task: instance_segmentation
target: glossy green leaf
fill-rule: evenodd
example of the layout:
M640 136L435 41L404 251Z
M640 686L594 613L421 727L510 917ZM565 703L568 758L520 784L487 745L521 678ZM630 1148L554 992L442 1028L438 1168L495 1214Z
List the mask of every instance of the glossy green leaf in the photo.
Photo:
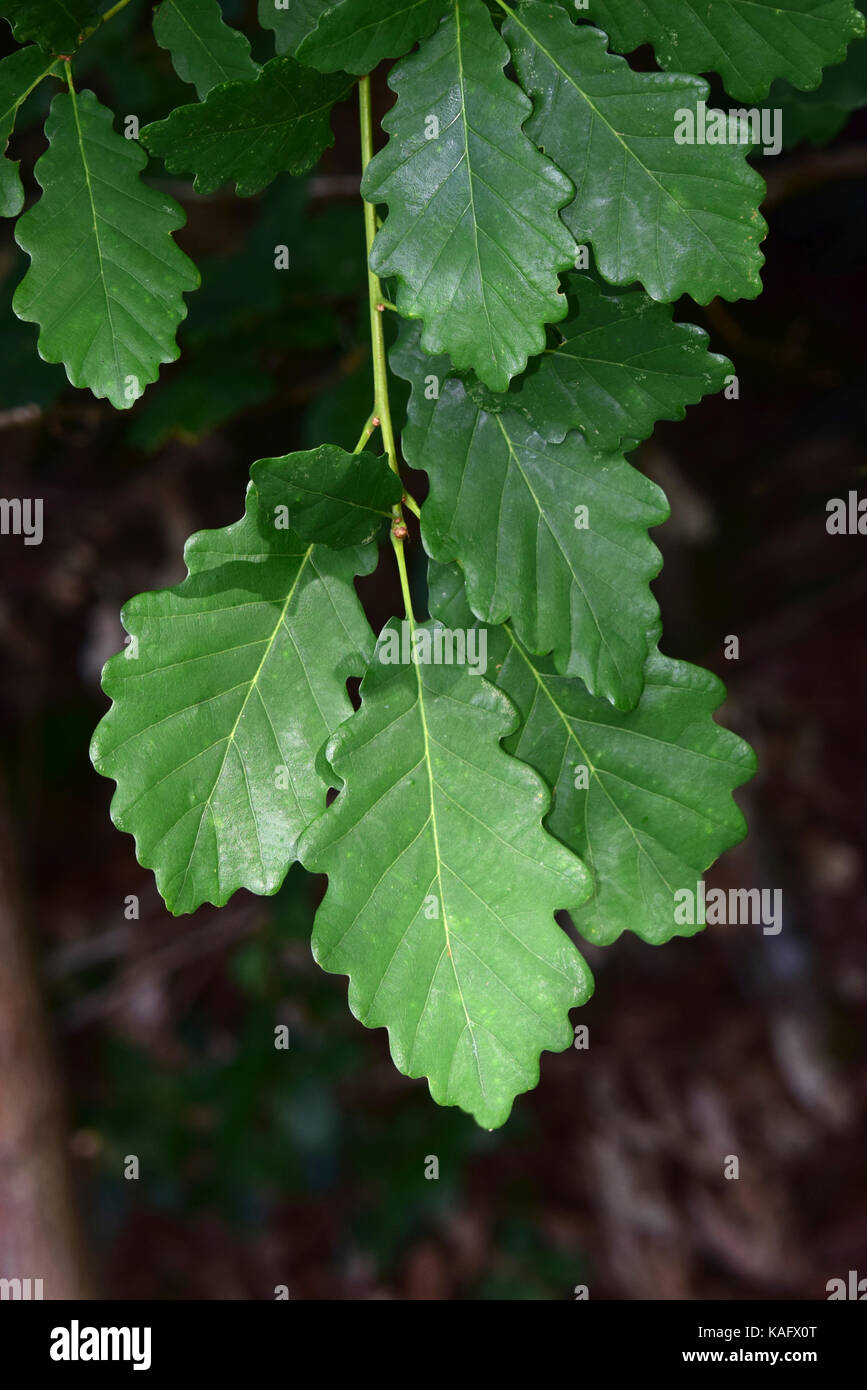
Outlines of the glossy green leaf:
M502 72L509 54L481 0L455 0L454 11L414 54L393 68L389 81L399 99L382 124L391 138L366 169L361 191L370 202L389 204L388 216L373 245L372 266L381 275L398 276L397 308L407 317L424 319L423 347L432 352L448 352L457 367L470 368L493 390L505 390L510 380L545 343L544 324L563 318L567 304L558 287L558 272L574 262L574 244L557 214L573 193L571 183L534 148L521 129L531 109L525 95Z
M3 153L13 131L18 110L34 88L55 66L56 61L37 46L31 45L14 52L0 61L0 216L16 217L24 205L24 192L19 173L18 162L7 159Z
M383 632L361 688L362 706L334 735L326 752L343 787L335 801L304 836L298 853L306 868L329 875L329 886L314 923L313 954L324 970L349 975L349 1004L355 1016L368 1027L387 1027L394 1064L409 1076L425 1076L437 1103L459 1105L489 1129L505 1122L515 1096L537 1084L541 1050L564 1050L573 1038L567 1010L586 1001L593 987L589 971L570 939L554 922L554 910L580 905L589 891L589 875L580 860L541 829L550 796L538 774L503 751L499 741L516 727L514 707L485 678L457 665L390 662L403 637L400 623L392 619ZM411 640L433 644L438 623L414 628Z
M480 620L496 624L511 616L517 633L535 653L553 652L558 670L583 677L592 693L605 696L623 709L633 706L640 696L649 629L659 611L648 586L662 560L647 531L667 519L668 506L660 489L615 452L601 453L574 432L561 443L548 443L518 411L506 409L493 413L472 399L461 379L449 375L448 359L425 359L408 333L390 357L395 371L413 384L402 450L409 465L429 473L430 493L422 508L422 536L427 553L439 562L459 561L465 573L470 604Z
M333 4L335 0L282 0L278 5L277 0L258 0L258 16L260 25L264 28L275 32L276 53L294 55L303 40L316 26L319 19Z
M290 57L277 57L266 63L255 80L226 83L212 90L204 102L176 108L167 119L151 124L140 133L143 142L151 153L163 159L170 172L195 174L194 187L198 193L209 193L228 182L234 182L240 196L249 196L262 190L280 173L302 174L312 168L333 140L330 117L333 104L347 96L353 84L346 75L323 75L303 66Z
M21 319L40 324L39 353L48 362L62 362L73 385L88 388L120 409L130 407L157 376L160 365L177 358L176 328L187 312L182 296L199 285L197 268L173 241L171 233L184 224L184 212L170 195L153 190L139 178L148 160L138 145L113 130L112 115L89 90L76 95L60 94L54 98L46 127L49 146L34 170L44 194L16 223L16 240L31 258L31 264L15 293L12 308Z
M162 0L153 17L153 33L158 44L170 52L174 68L181 79L195 86L200 100L214 87L228 81L253 78L259 70L250 53L250 46L246 36L224 22L219 0Z
M265 526L289 525L301 538L338 549L367 543L380 536L394 504L401 500L403 490L400 479L389 467L385 458L366 451L355 456L334 445L323 445L311 450L258 461L250 472L259 495Z
M345 679L362 674L374 644L353 586L353 577L374 568L376 550L335 552L304 543L290 531L260 531L257 497L250 485L244 517L232 526L191 536L184 551L189 576L176 587L140 595L127 604L121 617L132 642L105 666L102 689L115 702L94 733L91 754L96 770L118 782L111 809L115 826L134 835L139 862L155 871L158 887L172 913L190 912L206 901L222 906L240 886L267 895L280 887L304 828L324 809L328 783L317 769L316 757L327 738L351 712Z
M530 655L508 624L487 634L489 662L495 662L496 681L518 708L522 723L505 747L537 770L555 790L547 828L584 859L594 874L594 895L570 915L578 930L593 943L608 944L628 929L654 945L702 928L675 920L676 892L686 889L693 893L705 869L746 834L746 825L731 793L755 773L755 755L744 741L715 722L712 716L725 697L723 684L707 670L651 652L646 665L644 689L637 707L625 714L590 696L581 680L559 676L549 661ZM431 566L431 612L453 627L471 620L458 566Z
M591 27L574 25L563 10L551 4L526 3L503 26L521 84L535 103L526 133L573 179L577 195L562 216L578 243L592 242L597 267L607 281L623 286L639 279L653 299L670 301L687 292L702 305L718 295L726 299L753 298L760 292L761 242L767 229L757 207L764 193L764 180L746 163L747 145L676 144L679 111L694 111L708 95L707 83L695 77L633 72L625 60L607 53L605 35Z
M3 0L0 12L12 26L15 37L19 42L32 40L52 54L71 54L84 31L98 22L100 10L97 0Z
M863 19L849 0L589 0L588 16L608 33L613 49L627 54L645 43L651 44L660 67L679 72L718 72L729 95L739 100L754 102L766 97L773 79L784 78L797 88L808 90L819 86L823 69L841 62L851 39L864 33Z
M513 388L508 398L509 405L522 411L542 436L560 442L571 429L581 429L590 443L614 450L626 440L639 441L651 435L656 421L683 419L687 404L695 403L706 393L720 391L733 365L725 358L707 352L707 333L695 325L672 322L671 306L658 304L639 290L604 292L590 275L573 273L568 282L570 314L554 331L555 339Z
M383 59L402 57L421 39L427 36L450 8L451 0L375 0L341 0L323 14L316 27L302 42L296 52L300 60L324 72L333 72L342 69L360 75L372 71Z

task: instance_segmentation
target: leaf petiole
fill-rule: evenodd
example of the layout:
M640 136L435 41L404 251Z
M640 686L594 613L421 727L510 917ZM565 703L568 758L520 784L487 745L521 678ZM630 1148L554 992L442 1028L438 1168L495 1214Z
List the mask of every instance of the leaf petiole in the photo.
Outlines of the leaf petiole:
M380 423L374 407L363 428L353 452L355 454L359 454L363 449L376 429L378 428Z
M119 12L126 7L130 0L116 0L118 2L101 15L99 23L103 24L109 21Z
M377 306L384 303L380 279L370 267L370 256L376 231L376 208L364 199L364 208L370 323L373 363L374 387L374 410L380 421L389 466L398 474L397 453L389 401L385 344L381 315ZM370 77L365 75L359 81L362 171L366 168L373 155L373 140Z
M406 562L403 536L395 534L400 523L393 523L391 535L392 543L395 553L400 579L401 588L405 609L406 618L412 629L415 625L415 616L413 611Z
M389 399L386 351L382 321L382 309L396 307L383 298L381 282L370 266L370 257L377 228L376 206L364 199L364 211L370 323L374 382L374 413L379 421L389 467L399 476L396 446ZM391 540L396 556L407 620L414 622L404 550L404 541L407 531L401 504L397 503L392 510ZM367 74L358 82L360 119L362 174L373 156L373 135L370 78ZM419 507L407 497L407 504L418 517Z

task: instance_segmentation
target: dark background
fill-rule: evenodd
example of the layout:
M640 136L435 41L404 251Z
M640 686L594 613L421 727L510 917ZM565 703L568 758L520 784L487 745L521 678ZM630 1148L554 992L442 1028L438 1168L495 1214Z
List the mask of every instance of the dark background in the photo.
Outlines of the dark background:
M71 1167L80 1222L54 1222L52 1259L75 1287L115 1298L270 1298L281 1283L297 1298L561 1299L586 1282L592 1298L824 1298L828 1279L867 1269L865 832L865 537L827 535L825 502L867 486L864 474L867 117L858 113L823 150L801 145L758 163L769 182L764 294L753 303L678 306L737 366L740 399L708 398L681 423L662 424L635 459L669 493L673 519L653 534L666 562L655 588L665 621L664 651L714 669L730 690L720 718L757 747L760 775L738 795L752 833L707 876L710 883L783 889L783 933L729 925L657 949L626 937L605 950L586 948L598 994L574 1020L590 1024L591 1049L543 1057L541 1083L495 1134L431 1102L425 1083L395 1073L383 1031L368 1033L348 1013L344 979L319 972L308 949L317 886L297 869L273 900L238 893L226 907L172 920L107 812L113 788L89 767L88 738L105 708L99 668L123 640L117 612L128 595L180 580L185 536L238 518L250 462L327 439L353 447L370 404L355 110L350 102L335 113L336 144L310 182L280 180L263 198L195 197L183 181L165 180L190 218L178 239L204 272L180 335L181 355L130 413L117 414L37 359L34 327L15 321L8 303L25 266L7 224L0 247L0 436L5 497L44 497L45 537L41 547L0 540L2 855L6 870L0 916L31 940L52 1050L25 1069L15 1063L39 1017L21 961L0 974L0 1171L40 1173L42 1209L63 1203L64 1159ZM152 120L193 97L149 38L147 7L132 6L83 50L78 79L117 112ZM14 141L32 200L46 94L38 92ZM399 604L390 557L361 586L374 626ZM14 1183L0 1188L0 1250L16 1224ZM740 1180L722 1179L720 1154L739 1156ZM290 1051L274 1051L274 1023L290 1025ZM273 270L275 244L290 246L290 271ZM10 1247L24 1261L28 1226L20 1221ZM140 1157L140 1179L124 1179L124 1157ZM139 896L140 920L124 919L126 895ZM426 1156L439 1156L440 1180L424 1180ZM739 637L739 660L723 658L726 636ZM376 92L380 113L392 102L379 73Z

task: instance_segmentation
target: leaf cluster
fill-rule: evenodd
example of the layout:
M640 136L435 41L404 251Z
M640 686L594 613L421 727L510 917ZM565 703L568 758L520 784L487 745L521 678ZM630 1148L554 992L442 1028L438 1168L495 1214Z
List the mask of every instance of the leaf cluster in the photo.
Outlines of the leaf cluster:
M578 936L605 945L627 930L656 945L682 932L673 904L746 829L731 793L753 774L752 750L713 718L726 693L714 675L661 653L661 616L650 586L662 562L651 532L668 518L667 498L636 464L635 451L656 427L734 381L734 368L674 301L753 298L760 292L763 182L747 142L683 144L673 137L681 113L707 104L713 75L735 102L780 98L807 139L826 137L863 99L864 18L848 0L709 0L700 13L688 0L591 0L586 16L564 0L259 0L259 22L274 51L227 23L217 0L161 0L153 15L153 38L191 94L161 118L122 134L107 108L74 81L89 42L123 5L101 16L89 0L0 0L20 47L0 64L0 125L7 140L31 91L59 77L34 174L42 195L28 208L16 163L0 164L0 204L31 262L12 299L16 315L39 326L39 355L118 409L129 409L178 352L176 335L199 272L174 239L185 215L173 196L142 178L150 155L206 198L229 186L246 199L312 170L333 141L332 109L359 90L372 381L355 451L329 443L253 463L241 520L189 538L183 583L130 600L122 614L128 643L106 666L102 685L113 704L93 736L93 764L117 784L111 809L174 914L225 901L240 888L273 894L295 861L330 880L313 929L313 953L324 969L349 976L349 1007L367 1026L387 1028L394 1064L490 1128L505 1122L515 1096L537 1083L540 1052L570 1045L569 1011L591 995L590 969L555 913L568 912ZM180 416L202 430L224 417L203 395L223 380L229 410L270 390L255 354L274 277L239 281L231 266L214 283L229 330L198 348L193 310L190 377L137 425L140 444L156 445ZM374 634L354 587L391 543L405 612ZM399 453L429 484L420 507L403 483L391 401L396 381L409 387ZM407 512L415 513L428 566L427 597L412 592L406 564ZM375 150L368 74L384 62L394 100ZM650 43L659 69L641 72L624 56ZM397 337L387 362L383 314L397 315ZM272 253L266 222L258 262ZM357 709L347 679L361 678Z

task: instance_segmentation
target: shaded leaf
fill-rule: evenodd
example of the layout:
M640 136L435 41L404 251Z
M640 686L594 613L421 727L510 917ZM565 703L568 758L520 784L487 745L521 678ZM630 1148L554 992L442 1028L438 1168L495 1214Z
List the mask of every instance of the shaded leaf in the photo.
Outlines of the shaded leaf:
M262 28L275 31L275 43L277 54L295 55L302 41L316 26L319 19L333 4L335 0L288 0L288 4L278 5L275 0L258 0L258 18Z
M587 895L590 879L583 864L541 828L550 797L538 774L503 751L499 741L515 727L515 709L486 679L455 665L387 664L392 644L402 642L401 624L393 619L385 628L361 687L362 707L336 733L326 750L343 790L302 839L299 854L306 868L329 875L329 886L314 922L313 954L323 969L350 976L349 1008L367 1027L387 1027L395 1066L410 1076L427 1076L434 1100L466 1109L486 1128L505 1122L515 1096L538 1082L540 1050L564 1050L573 1038L567 1011L590 997L591 975L569 938L554 922L553 911L579 904ZM414 628L433 642L437 623Z
M171 437L193 444L244 411L269 399L274 390L273 378L262 366L257 352L234 341L229 354L223 342L210 343L204 348L190 349L190 336L185 335L186 350L178 370L149 394L130 426L126 438L132 446L149 451L159 448Z
M316 27L301 43L297 51L300 60L324 72L333 72L342 69L360 75L371 72L383 59L402 57L421 39L427 36L450 7L451 0L379 0L373 5L370 0L340 0L322 15Z
M811 92L797 92L783 79L774 83L767 104L782 110L783 146L791 147L805 140L817 146L827 143L845 126L853 112L867 106L867 39L859 39L850 44L845 62L828 69L819 88Z
M13 315L11 306L13 286L9 275L0 280L0 410L11 410L34 405L47 410L68 386L67 379L62 367L43 363L36 350L36 328L32 325L26 324Z
M2 13L12 26L15 37L20 43L31 39L52 54L70 54L84 31L98 22L100 12L97 0L2 0Z
M18 110L34 88L55 67L56 61L36 45L31 45L11 53L0 62L0 216L16 217L24 205L24 192L19 173L19 162L6 159L3 152L13 131Z
M759 101L767 95L773 79L783 78L799 89L815 89L822 79L822 69L841 62L851 39L864 33L863 19L849 0L712 0L589 0L589 15L608 35L613 49L626 53L650 42L660 67L680 72L717 72L729 94L738 100Z
M518 412L508 409L492 414L471 398L461 380L448 374L448 359L425 359L408 333L391 354L393 369L413 384L402 450L409 465L429 473L430 493L422 508L422 536L427 554L443 563L458 559L464 571L471 608L486 623L498 623L511 616L517 633L533 652L552 652L559 671L582 676L593 693L605 696L621 708L630 708L640 698L648 630L659 610L648 588L662 561L646 530L666 520L669 508L659 488L626 462L620 453L600 453L574 432L561 443L546 442ZM439 396L428 386L433 378Z
M195 86L201 100L213 87L227 81L250 79L260 70L250 55L250 46L246 36L224 22L219 0L162 0L153 17L153 33L158 44L170 52L173 65L179 77Z
M432 352L448 352L458 368L472 368L492 390L505 390L509 381L545 343L544 324L564 317L566 302L558 289L557 272L574 261L574 246L557 213L573 192L570 182L534 148L521 129L531 109L524 94L502 72L509 54L481 0L455 0L454 12L413 55L397 64L388 78L399 99L382 124L391 138L368 166L361 187L366 200L389 204L389 214L375 241L370 264L379 274L399 277L397 305L403 315L424 320L423 347Z
M639 279L654 299L670 301L687 292L702 305L718 294L725 299L752 298L760 292L761 241L768 230L757 209L765 183L746 161L746 146L677 144L674 139L679 110L692 110L708 96L707 83L695 77L633 72L625 60L607 53L605 35L590 27L574 25L564 11L549 4L527 3L508 19L502 30L511 48L519 80L535 104L526 132L573 179L577 195L562 217L579 243L592 242L597 266L606 280L623 286Z
M654 301L637 289L605 294L591 276L574 274L568 279L570 314L556 330L557 339L513 387L507 403L523 412L543 437L560 442L571 429L581 429L589 441L603 448L616 448L625 440L642 440L651 434L657 420L682 420L687 404L696 403L705 394L720 390L733 367L727 359L708 352L706 331L692 324L673 323L671 307Z
M333 140L330 119L331 107L346 96L354 83L345 75L325 76L301 65L290 57L277 57L266 63L254 80L223 84L213 90L204 102L176 108L167 119L150 124L140 134L149 151L162 159L171 172L193 173L196 192L208 194L227 182L235 182L239 196L249 196L262 190L280 173L302 174L312 168Z
M744 741L715 722L712 716L726 696L722 683L710 672L652 650L646 663L644 688L638 705L626 714L589 695L581 680L559 676L549 661L531 656L508 624L488 632L488 660L496 663L496 680L521 713L521 725L505 746L536 769L555 790L547 828L584 859L594 874L595 894L570 915L577 929L592 942L607 945L628 929L654 945L702 928L675 920L675 893L686 888L693 893L703 872L726 850L743 839L747 827L730 793L755 774L755 755ZM444 622L457 626L470 619L458 566L430 566L431 610Z
M314 762L324 741L352 711L344 681L363 672L373 641L353 586L353 577L375 567L376 550L335 552L307 545L289 530L260 535L255 489L249 485L244 518L226 529L196 533L184 548L189 577L173 588L140 595L127 604L121 618L133 641L104 667L103 690L115 702L94 733L91 754L96 770L118 782L111 809L115 826L134 835L139 863L155 871L158 888L173 914L188 913L206 901L222 906L240 886L265 895L280 887L303 829L324 809L327 787Z
M16 223L16 239L32 261L14 296L13 309L20 318L40 324L39 351L45 361L64 363L71 384L88 388L120 409L129 407L156 378L161 364L177 358L176 328L187 312L182 296L199 286L198 270L170 237L185 221L184 212L171 196L148 187L139 177L148 160L138 145L114 132L111 114L89 90L74 95L60 94L54 99L46 126L49 147L36 164L35 174L44 194Z
M380 535L393 505L401 500L403 490L400 479L389 467L386 458L365 451L355 456L334 445L323 445L311 450L258 461L250 472L261 502L263 524L266 531L282 521L283 513L277 508L288 508L288 522L301 538L337 549L368 543Z

